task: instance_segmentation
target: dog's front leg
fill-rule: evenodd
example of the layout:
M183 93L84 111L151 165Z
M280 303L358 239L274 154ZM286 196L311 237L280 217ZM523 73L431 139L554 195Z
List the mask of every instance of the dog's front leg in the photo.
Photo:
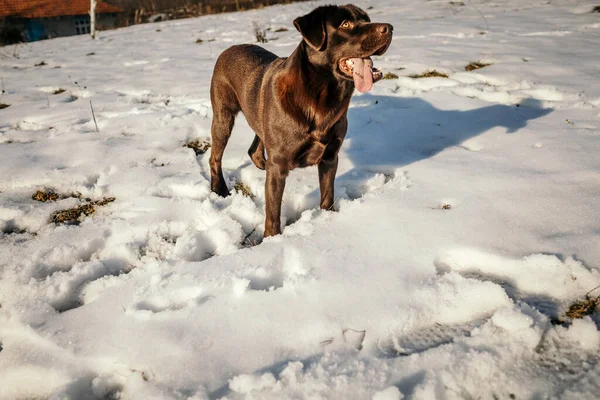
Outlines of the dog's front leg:
M326 210L333 210L334 200L334 183L338 165L338 153L340 149L347 130L347 120L344 116L339 122L332 127L334 136L331 142L328 144L318 165L319 181L321 196L320 208Z
M280 223L282 199L285 186L285 181L289 171L283 166L277 163L272 159L276 157L270 157L267 159L266 170L266 183L265 187L266 209L266 216L264 237L276 235L281 233L281 223Z
M334 154L333 159L324 159L318 164L319 182L321 195L320 208L326 210L332 210L334 202L334 183L338 165L338 155Z

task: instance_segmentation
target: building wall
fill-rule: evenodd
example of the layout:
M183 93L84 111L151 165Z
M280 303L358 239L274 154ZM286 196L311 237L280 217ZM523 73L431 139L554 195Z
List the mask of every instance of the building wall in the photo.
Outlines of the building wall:
M39 19L38 21L44 25L48 38L81 34L89 33L90 25L90 19L88 15L81 15L77 16L72 16L53 18ZM116 24L116 16L109 14L100 14L96 16L96 24L98 30L115 28Z
M90 23L90 19L88 15L80 15L78 16L67 16L50 18L28 19L20 19L11 18L5 20L6 26L17 29L22 32L23 39L26 41L34 41L63 36L69 36L89 33ZM116 14L100 14L96 16L96 24L97 30L112 29L117 26L117 18Z

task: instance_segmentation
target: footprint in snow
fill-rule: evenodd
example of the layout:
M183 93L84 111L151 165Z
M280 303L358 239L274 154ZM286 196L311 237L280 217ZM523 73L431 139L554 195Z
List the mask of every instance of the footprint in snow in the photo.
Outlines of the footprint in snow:
M110 277L117 277L121 275L129 273L131 270L125 262L116 260L94 260L89 262L82 262L78 263L67 272L54 274L40 284L41 292L47 293L48 297L48 302L57 312L62 313L81 307L87 302L91 301L91 299L86 299L86 291L96 283L99 287L106 286L106 280Z
M582 262L570 257L563 259L551 254L533 254L520 259L512 259L469 249L456 249L444 253L437 257L434 264L439 273L455 272L465 277L494 283L501 287L509 298L516 302L522 302L527 304L552 319L559 319L565 308L573 299L586 293L590 288L600 284L600 274L595 270L587 268Z
M232 283L232 290L237 297L241 297L250 291L258 291L271 292L286 286L292 287L297 283L306 280L310 275L310 271L306 269L305 263L300 253L294 247L285 247L279 253L274 255L271 261L265 266L253 267L243 273L241 277L234 279Z
M206 294L205 296L201 296L189 298L173 296L163 297L160 296L138 302L134 307L134 311L148 311L154 314L172 311L177 311L192 307L199 306L207 302L214 297Z
M248 289L254 291L269 291L276 290L283 287L285 277L282 271L278 270L268 270L264 268L257 268L255 271L245 277L248 281Z
M436 324L432 326L420 328L400 336L385 341L379 345L379 350L381 358L391 358L400 357L423 352L453 342L455 339L469 336L474 329L483 325L489 318L479 319L459 324Z

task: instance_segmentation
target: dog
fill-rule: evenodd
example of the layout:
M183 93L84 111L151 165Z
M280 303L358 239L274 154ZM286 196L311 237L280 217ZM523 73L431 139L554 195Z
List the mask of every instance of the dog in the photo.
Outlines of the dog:
M331 210L334 202L334 184L338 163L338 154L348 128L347 113L351 97L355 88L361 92L368 92L374 83L382 78L382 72L374 67L370 57L384 54L392 41L393 26L386 23L372 23L366 12L354 5L330 6L317 7L311 12L294 20L294 25L302 36L302 40L290 57L282 58L256 45L235 45L225 50L217 59L211 82L210 95L213 112L211 129L212 145L210 158L211 190L224 198L230 194L222 173L222 156L231 134L236 115L241 110L256 135L247 153L257 168L266 171L265 199L266 199L264 237L281 234L281 205L287 174L293 169L317 165L320 190L320 209Z

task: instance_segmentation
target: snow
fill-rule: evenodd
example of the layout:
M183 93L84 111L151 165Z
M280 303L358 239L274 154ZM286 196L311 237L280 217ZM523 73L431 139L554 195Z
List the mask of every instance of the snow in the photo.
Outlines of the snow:
M539 398L596 399L600 384L598 314L570 322L564 315L569 305L600 284L600 214L597 209L600 192L600 91L598 61L600 26L593 1L537 1L497 0L456 2L408 0L359 1L373 19L394 24L393 45L374 65L399 77L378 82L368 94L355 93L349 113L349 132L341 151L336 190L336 212L320 211L316 169L295 170L288 176L282 211L284 234L263 240L265 174L253 166L246 153L254 134L240 115L224 157L224 172L230 188L240 180L252 191L254 198L237 193L223 200L209 191L208 153L196 156L184 143L210 138L209 78L218 53L234 43L254 42L253 22L268 28L266 48L286 57L301 40L291 21L324 2L316 1L98 32L98 38L72 37L0 48L1 103L10 104L0 116L0 399L324 399ZM105 197L116 198L76 225L57 225L48 221L53 212ZM44 203L31 199L37 189L52 189L63 198ZM448 74L448 78L410 78L431 69ZM473 60L492 65L466 73L465 66ZM90 100L99 126L96 133Z
M562 337L568 341L572 341L587 350L593 351L598 349L600 345L600 337L596 325L589 317L585 317L585 319L573 321L573 324L567 329L563 330Z

